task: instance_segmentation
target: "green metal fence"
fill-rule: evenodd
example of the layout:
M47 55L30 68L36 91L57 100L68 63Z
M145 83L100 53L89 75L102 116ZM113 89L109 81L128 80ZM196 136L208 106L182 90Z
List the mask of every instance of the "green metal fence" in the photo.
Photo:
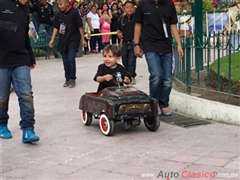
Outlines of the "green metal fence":
M177 51L177 47L175 43L174 44L175 69L174 74L174 78L179 82L186 86L186 92L191 93L192 88L196 88L230 95L236 97L240 97L240 79L236 80L232 80L233 75L232 72L233 68L238 67L239 75L240 73L240 53L236 52L240 51L240 32L233 32L231 33L220 33L206 36L203 36L202 43L198 43L202 40L195 40L194 36L189 36L181 39L184 50L184 57L180 60ZM222 60L224 57L227 58L227 71L225 67L224 68L228 75L223 76L222 73L223 73ZM203 58L195 56L196 49L201 50ZM233 53L237 53L236 55L239 56L236 62L236 56L233 64L232 57L233 57ZM212 64L215 60L217 64L217 68L213 70Z

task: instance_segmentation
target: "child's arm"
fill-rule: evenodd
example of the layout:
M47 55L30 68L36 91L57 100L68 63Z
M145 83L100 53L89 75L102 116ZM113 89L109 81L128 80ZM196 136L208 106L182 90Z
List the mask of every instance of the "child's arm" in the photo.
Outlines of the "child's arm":
M105 81L109 81L113 79L113 76L109 74L105 74L107 75L99 76L96 78L96 81L100 83Z

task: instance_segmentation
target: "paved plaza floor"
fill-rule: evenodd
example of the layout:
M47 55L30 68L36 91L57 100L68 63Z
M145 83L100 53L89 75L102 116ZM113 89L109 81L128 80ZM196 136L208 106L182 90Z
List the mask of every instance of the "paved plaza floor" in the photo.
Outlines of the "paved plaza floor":
M19 128L19 110L17 98L15 94L11 94L9 108L9 127L14 138L6 140L0 140L0 150L1 154L0 159L1 164L0 179L7 180L84 180L103 180L107 179L112 180L116 179L121 180L137 180L160 179L169 180L176 179L225 180L223 179L240 180L240 126L229 125L213 122L212 124L189 128L184 128L172 125L166 124L162 121L159 130L155 132L149 132L143 123L133 129L125 130L123 123L117 123L114 136L107 137L102 134L100 130L98 120L93 120L92 126L86 126L82 123L80 115L79 104L80 97L86 92L91 92L96 91L98 84L92 80L99 64L103 62L100 54L91 54L83 57L77 58L77 83L76 87L71 89L62 87L64 81L62 61L60 59L38 60L36 69L32 70L32 79L36 117L36 123L35 128L36 134L40 137L40 141L34 144L23 144L21 141L22 132ZM148 94L148 75L146 63L144 59L137 59L137 70L136 87Z

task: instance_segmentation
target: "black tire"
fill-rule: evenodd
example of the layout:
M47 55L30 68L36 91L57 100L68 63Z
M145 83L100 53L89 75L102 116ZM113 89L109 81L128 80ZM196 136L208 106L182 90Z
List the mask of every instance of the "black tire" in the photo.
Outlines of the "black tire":
M109 136L113 135L115 126L115 124L113 120L109 120L107 116L104 114L103 113L100 117L99 122L100 128L102 132L104 135Z
M82 122L85 124L83 125L90 126L92 122L92 114L88 112L83 111L81 112L81 116Z
M155 116L157 117L144 118L144 123L146 127L149 131L153 131L153 132L159 129L160 125L160 121L159 116Z

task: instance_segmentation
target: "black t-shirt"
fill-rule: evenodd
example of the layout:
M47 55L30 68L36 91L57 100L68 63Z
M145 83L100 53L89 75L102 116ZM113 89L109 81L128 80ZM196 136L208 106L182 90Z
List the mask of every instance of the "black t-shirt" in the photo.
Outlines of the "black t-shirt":
M0 68L19 67L17 66L31 65L36 63L35 60L30 43L28 32L29 30L29 5L23 5L17 1L13 0L0 0L0 20L3 22L8 22L13 23L18 26L13 27L17 27L17 31L1 30L0 33ZM4 27L5 25L1 23Z
M117 31L118 23L119 15L116 13L112 13L111 27L111 31Z
M172 37L171 32L170 25L175 24L177 24L178 21L175 7L172 1L173 0L165 0L161 2L158 2L158 3L153 0L145 0L143 1L139 1L134 17L135 18L135 22L142 24L141 34L141 38L142 48L144 52L150 52L171 53L172 51ZM166 24L168 34L168 38L166 38L164 32L162 18Z
M118 30L120 30L122 32L123 36L123 41L132 41L133 39L134 34L134 30L135 22L133 17L135 16L133 15L129 17L126 15L124 16L120 18L119 17L118 26Z
M79 14L79 11L73 8L70 9L70 10L66 12L60 11L56 14L53 24L53 27L59 30L60 29L60 25L64 25L65 29L65 34L59 33L59 41L57 49L61 52L61 51L65 51L70 48L74 48L74 49L78 50L80 41L80 35L79 28L84 26L83 25L81 18Z
M96 74L94 78L94 81L97 81L97 77L100 76L102 76L108 74L114 75L115 74L118 72L120 72L122 76L122 80L124 80L125 75L126 76L131 80L131 77L129 73L122 65L118 64L117 65L115 68L110 68L108 67L104 64L100 64L98 67L98 69ZM113 80L109 81L105 81L101 83L100 82L98 88L97 92L99 92L105 88L107 87L114 86L118 86L118 84ZM123 86L123 84L120 85Z
M48 3L48 5L46 9L42 4L41 4L37 11L39 19L39 24L43 24L42 23L46 24L50 24L50 25L52 24L53 12L53 7L52 5Z

